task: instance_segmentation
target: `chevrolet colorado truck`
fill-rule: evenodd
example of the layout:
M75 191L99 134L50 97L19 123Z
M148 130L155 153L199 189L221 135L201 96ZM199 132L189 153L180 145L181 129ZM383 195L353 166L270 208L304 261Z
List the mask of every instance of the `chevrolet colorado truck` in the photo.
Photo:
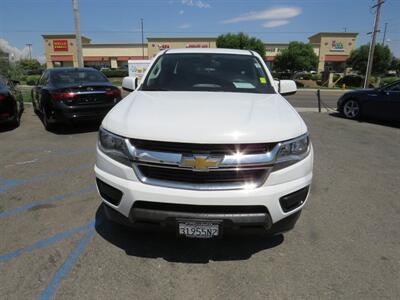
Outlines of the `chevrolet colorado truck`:
M190 48L162 50L153 60L139 83L137 78L126 77L123 81L123 89L131 92L106 115L99 130L95 171L98 191L104 204L106 216L113 221L134 227L153 226L173 229L179 236L199 238L216 238L228 231L258 229L267 234L280 234L293 228L309 195L313 166L313 150L307 128L301 117L282 95L296 93L296 83L288 80L274 81L262 58L255 52L247 50Z

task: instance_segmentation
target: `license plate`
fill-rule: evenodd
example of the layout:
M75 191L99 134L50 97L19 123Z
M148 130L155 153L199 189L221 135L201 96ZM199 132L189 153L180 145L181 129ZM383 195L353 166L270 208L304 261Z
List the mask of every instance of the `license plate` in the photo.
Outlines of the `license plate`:
M204 238L202 239L213 238L217 237L220 235L220 231L219 224L214 223L200 222L180 222L182 223L178 223L178 231L179 235L192 238Z

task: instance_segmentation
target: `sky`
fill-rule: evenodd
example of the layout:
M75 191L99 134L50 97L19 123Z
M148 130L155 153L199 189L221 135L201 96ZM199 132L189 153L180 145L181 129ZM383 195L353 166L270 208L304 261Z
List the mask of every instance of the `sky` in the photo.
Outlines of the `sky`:
M79 0L82 35L91 38L93 43L118 42L141 42L140 18L144 18L144 37L165 37L188 36L214 37L226 32L244 32L268 42L308 41L308 37L320 31L339 31L358 32L357 46L368 42L371 36L366 33L373 31L374 11L372 7L377 1L370 0L212 0ZM32 56L44 60L44 49L41 35L47 33L74 33L74 25L72 0L0 0L0 48L15 53L16 57L26 57L28 53L26 43L32 43ZM400 0L386 0L382 6L381 31L377 41L382 42L384 25L387 21L386 41L396 56L400 57Z

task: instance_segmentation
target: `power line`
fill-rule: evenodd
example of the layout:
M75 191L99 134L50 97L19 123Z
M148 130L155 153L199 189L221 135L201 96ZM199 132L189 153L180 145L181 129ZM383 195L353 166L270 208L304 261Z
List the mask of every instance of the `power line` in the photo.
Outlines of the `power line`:
M32 44L31 43L27 43L26 46L28 47L29 51L29 59L32 60Z
M382 44L384 47L386 38L387 27L388 23L386 21L385 25L383 37Z

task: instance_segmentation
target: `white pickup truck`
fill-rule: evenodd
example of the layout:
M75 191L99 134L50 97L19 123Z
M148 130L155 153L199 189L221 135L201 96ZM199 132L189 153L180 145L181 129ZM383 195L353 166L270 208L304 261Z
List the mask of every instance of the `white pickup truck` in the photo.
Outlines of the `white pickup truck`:
M284 80L275 82L261 57L253 51L225 49L171 49L160 52L154 59L139 84L137 79L128 77L123 80L123 88L131 93L112 109L103 120L99 133L95 171L98 190L104 204L106 216L113 221L132 226L153 226L172 229L180 236L200 238L214 238L232 230L259 230L268 234L279 234L293 228L309 195L313 166L313 150L306 125L297 112L281 95L296 93L296 84L292 81Z

